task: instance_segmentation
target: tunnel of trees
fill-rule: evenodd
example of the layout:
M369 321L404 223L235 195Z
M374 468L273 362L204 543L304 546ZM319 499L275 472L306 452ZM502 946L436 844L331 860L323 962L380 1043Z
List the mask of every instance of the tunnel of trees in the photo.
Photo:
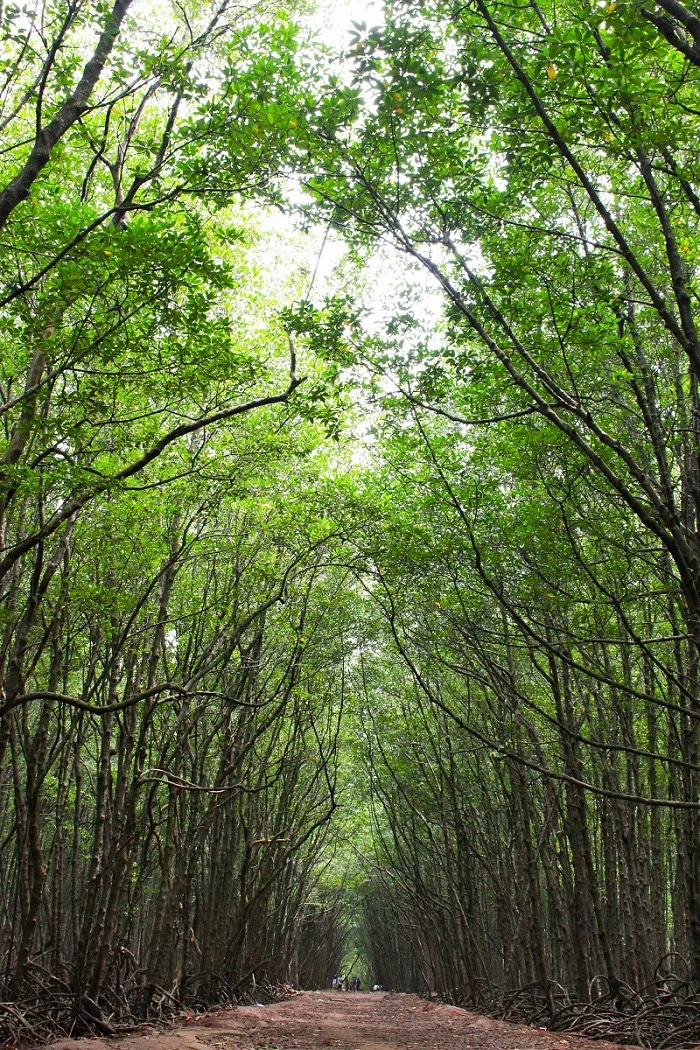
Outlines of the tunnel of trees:
M360 966L364 979L527 1021L661 1048L700 1042L700 227L700 14L678 0L394 0L372 6L268 0L33 0L0 4L0 1032L12 1044L94 1031L232 1001L286 984L323 987L344 967Z

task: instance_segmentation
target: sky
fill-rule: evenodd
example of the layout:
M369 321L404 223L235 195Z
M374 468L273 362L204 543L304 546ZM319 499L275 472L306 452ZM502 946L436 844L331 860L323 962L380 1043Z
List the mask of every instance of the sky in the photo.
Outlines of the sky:
M332 47L341 42L343 34L349 31L353 22L366 22L369 27L383 23L381 0L317 0L316 9L311 18L313 24L317 26L323 41Z

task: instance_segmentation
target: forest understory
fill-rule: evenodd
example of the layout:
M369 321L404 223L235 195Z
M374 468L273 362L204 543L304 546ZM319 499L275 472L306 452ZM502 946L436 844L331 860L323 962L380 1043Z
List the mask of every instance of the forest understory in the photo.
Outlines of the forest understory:
M254 1030L262 1019L265 1048L271 1047L269 1024L273 1024L275 1050L282 1049L274 1023L277 1011L265 1011L266 1004L282 1003L303 994L287 985L251 985L213 1009L197 998L186 1002L158 987L148 988L150 1001L144 1012L145 997L140 996L131 1004L124 997L118 1011L108 1013L104 1007L85 996L78 1005L69 988L57 988L52 995L50 980L42 982L27 1001L0 1004L0 1046L5 1050L28 1050L47 1045L59 1050L103 1050L116 1044L126 1050L149 1050L138 1039L154 1040L150 1050L158 1050L156 1033L166 1050L199 1050L183 1034L183 1028L191 1034L214 1028L216 1035L228 1034L227 1029L216 1026L233 1018L231 1030L241 1033L240 1020L251 1022ZM674 991L659 995L657 986L634 993L628 988L626 998L597 997L585 1003L576 1002L561 988L545 991L526 988L462 1006L451 1018L464 1016L470 1027L502 1033L487 1042L487 1050L510 1050L515 1030L487 1026L486 1017L550 1033L573 1033L585 1039L645 1048L664 1047L686 1050L700 1043L700 998L687 983L679 983ZM318 1046L340 1046L349 1036L342 1021L335 1040L314 1038L305 1033L300 1043L288 1044L314 1050ZM431 1012L440 1004L433 995L419 1000L413 995L410 1011ZM360 997L349 992L351 1007L384 1000L387 993L370 993ZM411 1044L412 1025L403 1023L396 1045L403 1050ZM372 1050L385 1043L376 1041L377 1011L372 1008L370 1026ZM319 1017L304 1017L304 1026L316 1033L315 1022L326 1019L322 1010ZM344 993L335 993L332 999L316 996L320 1002L338 1007ZM528 1042L538 1046L520 1027L516 1036L520 1048ZM359 1050L361 1038L354 1033L347 1044ZM439 1045L439 1037L432 1030L429 1034L432 1050ZM452 1050L456 1043L448 1040L444 1050ZM584 1050L585 1042L576 1041L575 1047ZM545 1050L553 1050L550 1039ZM313 1000L307 993L304 1004Z
M328 1047L344 1050L509 1050L516 1046L521 1050L608 1050L612 1044L588 1039L576 1034L565 1037L491 1019L449 1006L423 1001L414 995L361 993L348 995L306 991L267 1007L258 1005L224 1009L201 1017L184 1017L164 1032L145 1025L140 1032L111 1039L100 1038L60 1039L49 1044L53 1050L152 1050L303 1050L321 1050Z
M200 1050L204 1047L274 1050L317 1050L329 1046L361 1050L411 1050L427 1045L432 1050L455 1050L463 1046L475 1050L510 1050L515 1043L520 1050L558 1050L569 1045L574 1050L584 1050L595 1045L603 1050L613 1041L619 1045L646 1046L648 1036L658 1040L665 1029L662 1023L652 1027L642 1012L634 1022L628 1010L624 1025L603 1007L588 1010L581 1026L570 1027L571 1016L556 1018L552 1026L514 1024L403 993L356 993L300 992L281 986L276 989L256 989L263 1002L252 999L250 1005L227 1006L201 1012L173 1011L169 1022L165 1017L138 1025L123 1024L100 1031L84 1031L79 1035L50 1026L43 1031L39 1025L19 1036L10 1036L4 1045L9 1047L49 1045L53 1050L161 1050ZM687 1024L684 1035L665 1044L671 1046L697 1045ZM573 1033L573 1039L555 1039L555 1033Z

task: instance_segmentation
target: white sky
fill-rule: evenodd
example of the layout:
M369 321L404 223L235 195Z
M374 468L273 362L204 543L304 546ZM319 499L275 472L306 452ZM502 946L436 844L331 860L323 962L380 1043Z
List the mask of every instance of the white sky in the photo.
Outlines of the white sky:
M318 31L324 43L330 47L343 46L343 38L350 30L353 22L365 22L370 27L381 25L383 21L381 0L317 0L316 9L309 21Z

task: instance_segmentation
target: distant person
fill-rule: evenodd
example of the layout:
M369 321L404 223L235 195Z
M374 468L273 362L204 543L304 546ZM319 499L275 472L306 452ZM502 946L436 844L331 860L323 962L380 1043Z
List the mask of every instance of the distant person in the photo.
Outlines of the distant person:
M343 981L343 987L346 992L349 991L350 985L349 977L345 974Z
M359 976L355 978L355 990L359 992L361 989L361 980Z

